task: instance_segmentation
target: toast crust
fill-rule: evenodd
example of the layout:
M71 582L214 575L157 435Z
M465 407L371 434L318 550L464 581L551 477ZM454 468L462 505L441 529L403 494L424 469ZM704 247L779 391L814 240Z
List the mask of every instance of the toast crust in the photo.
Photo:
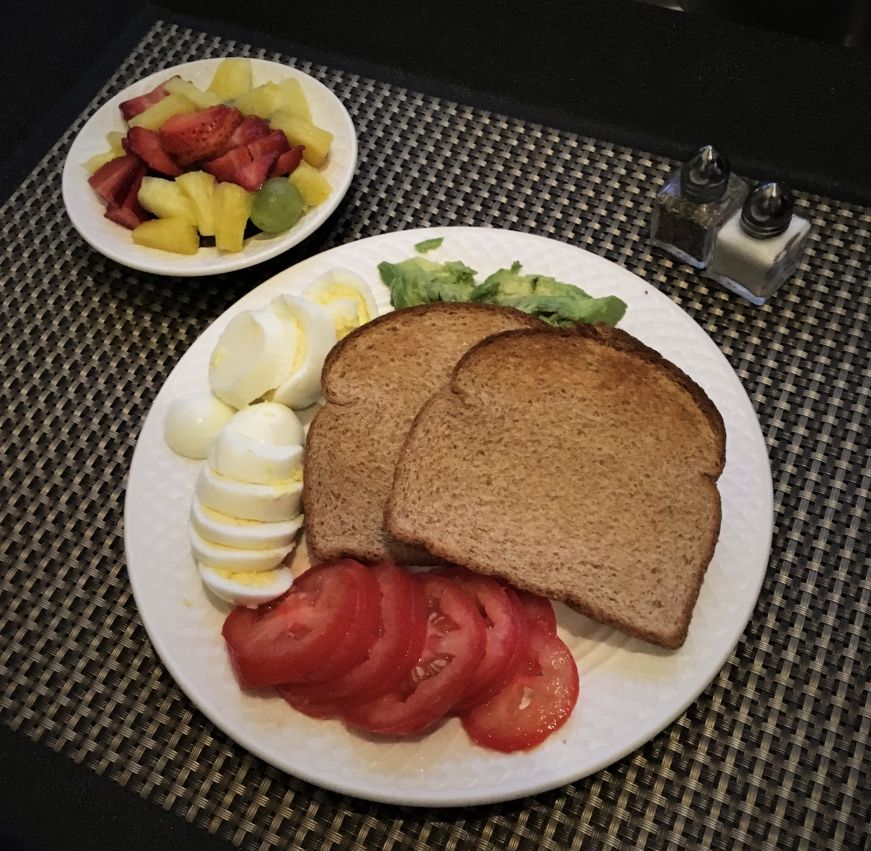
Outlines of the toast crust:
M721 507L716 482L725 465L726 432L721 415L704 391L685 372L624 331L602 325L581 325L571 329L526 329L509 331L487 338L470 349L457 363L447 386L429 399L418 412L399 453L391 496L385 510L385 525L397 539L420 544L436 556L503 579L535 593L564 602L593 619L614 626L638 638L672 649L683 645L704 575L714 552L721 524ZM560 340L583 340L623 354L662 377L700 416L705 434L704 463L695 483L700 500L707 506L703 528L697 530L698 546L693 565L685 567L679 607L671 611L669 623L650 622L639 616L628 616L615 605L605 605L589 587L572 588L565 583L543 582L539 573L512 562L510 552L483 552L473 543L460 541L431 517L422 518L414 514L427 514L408 495L417 494L408 479L426 464L434 465L418 439L434 418L454 417L457 424L487 406L475 395L490 388L474 381L478 373L464 381L477 365L499 357L502 361L516 351L516 342L538 338L558 347ZM614 569L603 561L588 561L584 566L588 586L590 577L610 575ZM497 511L490 507L481 519L504 524ZM475 490L470 482L471 498L495 498ZM663 504L649 510L669 515L669 505ZM436 428L426 436L435 441L440 433ZM500 478L494 488L511 486ZM433 473L432 485L437 487L439 473ZM537 552L534 544L526 552Z
M322 382L326 402L313 419L307 435L303 484L306 536L311 552L318 561L348 556L372 563L387 558L402 564L433 564L442 561L421 546L397 540L383 529L383 509L390 492L396 459L412 420L428 397L446 383L458 358L485 335L513 328L543 327L541 320L511 308L463 303L435 303L386 313L349 334L332 349L323 365Z

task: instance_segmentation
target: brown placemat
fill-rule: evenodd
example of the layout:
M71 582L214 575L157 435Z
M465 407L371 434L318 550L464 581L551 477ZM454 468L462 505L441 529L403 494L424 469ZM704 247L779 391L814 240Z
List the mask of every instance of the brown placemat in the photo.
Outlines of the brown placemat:
M584 847L857 848L868 842L869 735L867 522L864 509L871 487L866 421L869 395L868 331L871 211L804 194L798 202L815 227L812 242L798 274L766 308L752 308L649 248L645 237L652 198L674 164L634 150L509 118L162 21L154 26L81 116L2 209L0 387L2 434L2 605L0 609L0 716L6 724L210 831L251 848L577 848ZM399 229L449 224L506 226L551 237L594 251L634 271L680 304L718 342L756 405L769 450L775 482L775 534L771 564L755 614L734 654L708 689L673 725L631 756L573 786L517 802L467 810L411 810L362 802L317 789L263 764L214 728L186 699L159 662L138 618L124 567L122 513L126 473L141 421L172 367L201 331L238 297L299 257L361 237ZM71 228L59 192L65 153L83 123L105 99L143 75L188 60L234 53L287 62L319 78L346 103L361 141L359 170L345 202L321 232L293 251L257 268L219 278L177 281L130 271L95 254Z

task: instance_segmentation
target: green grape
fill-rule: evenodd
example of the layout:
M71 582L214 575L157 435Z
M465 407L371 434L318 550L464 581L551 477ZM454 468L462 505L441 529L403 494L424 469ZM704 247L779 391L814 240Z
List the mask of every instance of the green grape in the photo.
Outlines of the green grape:
M304 202L297 188L285 177L276 177L267 181L255 195L250 212L250 220L258 228L267 233L280 233L293 226L301 217L304 210Z

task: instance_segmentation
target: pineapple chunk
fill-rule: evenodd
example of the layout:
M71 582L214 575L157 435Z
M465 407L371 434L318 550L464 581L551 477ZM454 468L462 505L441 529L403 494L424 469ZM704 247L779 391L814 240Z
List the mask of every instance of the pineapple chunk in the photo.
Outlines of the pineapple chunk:
M284 132L291 146L301 144L305 146L303 154L304 160L316 168L320 168L325 164L333 138L332 134L310 122L284 111L279 110L271 117L270 126Z
M208 89L223 100L236 98L250 90L252 83L252 68L250 59L239 57L230 57L224 59L218 66Z
M196 254L199 249L199 239L196 228L186 220L176 218L153 219L142 223L132 231L132 237L135 244L180 254Z
M197 228L201 236L211 236L215 235L214 222L214 191L216 183L215 179L211 174L201 171L194 171L183 174L176 178L175 182L181 189L190 202L195 215Z
M213 92L201 90L191 82L180 77L173 77L164 84L166 91L172 93L179 94L187 98L196 105L197 109L205 109L222 103L222 98Z
M147 210L159 218L180 219L196 227L197 221L195 210L188 197L174 181L166 179L153 177L143 177L138 194L139 203Z
M254 194L233 183L223 182L216 184L214 192L214 226L216 246L220 250L230 252L242 251L244 234Z
M147 129L157 131L171 116L195 112L199 108L190 99L180 93L171 93L155 103L129 121L130 126L141 126Z
M238 109L245 115L253 115L267 120L277 109L281 92L276 83L265 83L233 99L232 105Z
M289 176L290 182L296 187L303 199L306 207L313 207L319 205L328 198L331 191L330 185L321 173L315 168L303 160Z
M87 160L83 165L89 174L93 174L101 167L109 161L125 154L122 142L124 134L117 131L112 131L106 135L109 145L109 149L104 152L96 154Z
M294 78L288 78L275 84L276 88L275 107L274 111L284 111L310 122L313 120L310 109L300 82Z

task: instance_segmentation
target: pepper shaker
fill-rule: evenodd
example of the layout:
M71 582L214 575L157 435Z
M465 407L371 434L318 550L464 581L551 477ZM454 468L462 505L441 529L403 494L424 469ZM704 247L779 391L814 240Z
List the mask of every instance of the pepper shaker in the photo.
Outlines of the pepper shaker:
M717 234L706 276L758 306L762 304L796 271L810 231L808 220L793 214L794 198L790 188L779 182L765 182L756 186L747 197L741 210L734 213L723 225Z
M711 145L705 145L683 164L668 180L654 201L650 238L652 243L666 250L698 269L706 268L716 231L721 223L740 207L748 191L746 182L732 173L728 159Z

